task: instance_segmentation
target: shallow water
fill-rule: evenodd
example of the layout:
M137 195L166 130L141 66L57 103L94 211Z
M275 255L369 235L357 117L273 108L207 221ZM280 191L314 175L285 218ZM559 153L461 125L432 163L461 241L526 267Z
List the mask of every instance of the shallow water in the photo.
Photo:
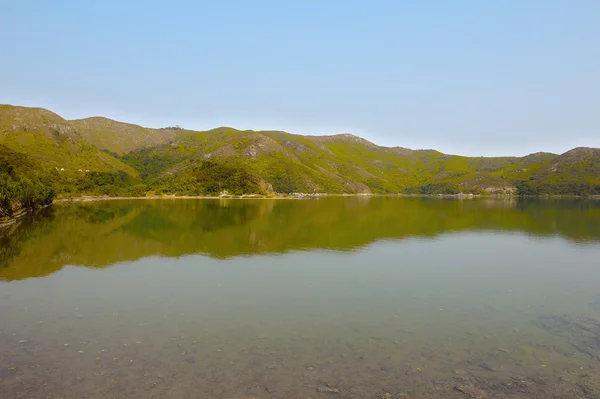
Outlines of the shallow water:
M600 203L591 201L471 200L375 198L330 198L315 200L151 200L59 204L46 215L25 222L1 236L0 263L0 398L317 398L321 397L382 398L600 398Z

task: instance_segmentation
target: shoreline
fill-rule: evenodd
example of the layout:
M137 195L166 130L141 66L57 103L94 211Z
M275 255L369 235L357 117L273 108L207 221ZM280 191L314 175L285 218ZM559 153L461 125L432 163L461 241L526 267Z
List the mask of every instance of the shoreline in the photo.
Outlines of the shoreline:
M187 195L164 195L142 196L89 196L57 198L52 203L79 202L110 201L117 200L141 200L164 199L241 199L287 200L316 199L326 197L389 197L412 198L452 198L461 199L492 198L501 199L528 198L551 199L600 199L600 195L583 196L575 195L545 195L541 196L531 195L521 196L513 194L406 194L387 194L367 193L345 194L313 194L295 193L293 194L263 195L233 195L215 196L201 195L197 196Z
M309 199L307 198L314 199L319 197L313 195L297 196L263 196L259 195L225 196L193 196L185 195L181 196L173 195L165 195L163 196L141 196L137 197L127 196L87 196L79 197L59 198L54 200L53 203L74 202L86 202L120 200L140 200L163 199Z
M20 210L17 214L10 218L2 220L0 220L0 228L8 227L9 226L14 224L18 222L25 217L32 214L43 210L51 206L54 202L54 201L51 203L43 206L38 209L33 210L29 209L24 209Z

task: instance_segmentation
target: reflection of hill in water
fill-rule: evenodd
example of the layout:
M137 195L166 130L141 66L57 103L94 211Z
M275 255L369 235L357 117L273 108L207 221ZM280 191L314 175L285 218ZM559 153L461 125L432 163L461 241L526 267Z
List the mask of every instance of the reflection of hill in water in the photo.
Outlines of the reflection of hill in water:
M0 236L0 278L8 280L47 275L69 264L100 267L153 255L172 256L201 253L218 258L306 249L352 250L380 239L399 239L416 236L427 237L449 232L476 230L485 231L515 231L538 235L559 235L572 240L600 240L600 201L554 200L481 199L465 200L430 198L347 197L322 199L315 201L273 200L159 200L115 201L66 204L58 204L46 216L27 221L8 235Z

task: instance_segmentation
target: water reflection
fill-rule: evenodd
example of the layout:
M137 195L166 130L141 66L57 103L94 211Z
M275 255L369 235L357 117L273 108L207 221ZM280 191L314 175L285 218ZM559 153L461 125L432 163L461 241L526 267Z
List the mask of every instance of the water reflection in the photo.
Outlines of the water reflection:
M565 200L477 199L349 197L314 200L150 200L115 201L67 204L57 204L43 216L28 220L0 235L0 278L8 280L47 275L69 264L100 267L153 255L176 256L200 253L222 259L243 255L287 252L292 250L327 249L350 251L382 239L403 239L409 237L433 237L444 233L463 231L515 231L540 236L557 235L576 242L600 241L600 201Z

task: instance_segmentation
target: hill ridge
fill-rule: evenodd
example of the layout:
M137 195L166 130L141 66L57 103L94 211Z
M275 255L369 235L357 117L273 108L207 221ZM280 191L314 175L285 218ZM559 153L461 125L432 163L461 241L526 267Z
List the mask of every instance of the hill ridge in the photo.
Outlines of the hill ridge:
M445 153L433 148L409 148L397 145L391 146L381 145L366 139L358 135L350 133L341 133L318 135L310 135L279 130L267 130L243 129L222 125L206 130L180 129L192 132L214 132L224 130L230 130L238 132L257 133L262 133L266 132L273 133L283 133L291 135L305 137L309 139L313 138L322 139L348 138L354 141L361 141L380 148L389 149L398 149L414 151L434 151L445 155L471 157L472 158L480 157L489 158L501 158L510 157L521 158L533 155L561 155L570 151L590 149L595 150L600 150L600 147L594 147L580 146L567 150L561 154L543 151L539 151L521 156L513 155L473 156ZM135 123L121 121L98 115L82 118L67 120L67 122L75 122L98 119L107 121L136 127L153 131L169 130L169 127L159 127L161 128L143 126ZM0 104L0 107L4 105L14 107L28 108L45 111L53 113L53 112L43 108L35 107L30 107L14 106L6 104Z
M503 158L510 157L521 158L533 155L561 155L570 151L590 149L595 150L600 150L600 147L593 147L581 146L570 149L562 153L556 153L544 151L539 151L521 156L513 155L475 156L471 156L447 153L442 152L433 148L410 148L397 145L389 146L381 145L355 134L349 133L341 133L318 135L310 135L279 130L267 130L243 129L224 125L205 130L180 129L190 132L216 132L224 130L230 130L238 132L251 133L280 133L303 137L310 139L326 139L347 138L357 142L361 141L380 148L387 149L397 149L415 151L434 151L444 155L457 156L461 156L473 158L481 157L488 158ZM157 128L147 127L134 123L121 121L101 116L94 116L79 119L67 120L71 122L83 121L91 119L100 119L122 124L133 126L154 131L168 130L168 127ZM43 110L43 108L36 108Z
M457 193L586 194L600 193L600 148L578 147L561 154L538 152L524 156L472 157L442 153L437 150L382 146L356 135L348 133L318 136L297 134L274 130L244 130L223 126L204 131L196 131L177 127L151 128L98 116L68 121L45 109L1 105L0 110L0 144L33 157L45 168L61 168L61 163L70 162L70 169L88 170L103 173L123 172L132 178L111 180L115 184L122 185L120 180L130 181L125 186L137 185L139 192L190 194L217 194L224 191L236 194L247 193L289 193L293 192L451 194ZM92 185L86 192L103 191ZM78 156L86 151L86 157Z

